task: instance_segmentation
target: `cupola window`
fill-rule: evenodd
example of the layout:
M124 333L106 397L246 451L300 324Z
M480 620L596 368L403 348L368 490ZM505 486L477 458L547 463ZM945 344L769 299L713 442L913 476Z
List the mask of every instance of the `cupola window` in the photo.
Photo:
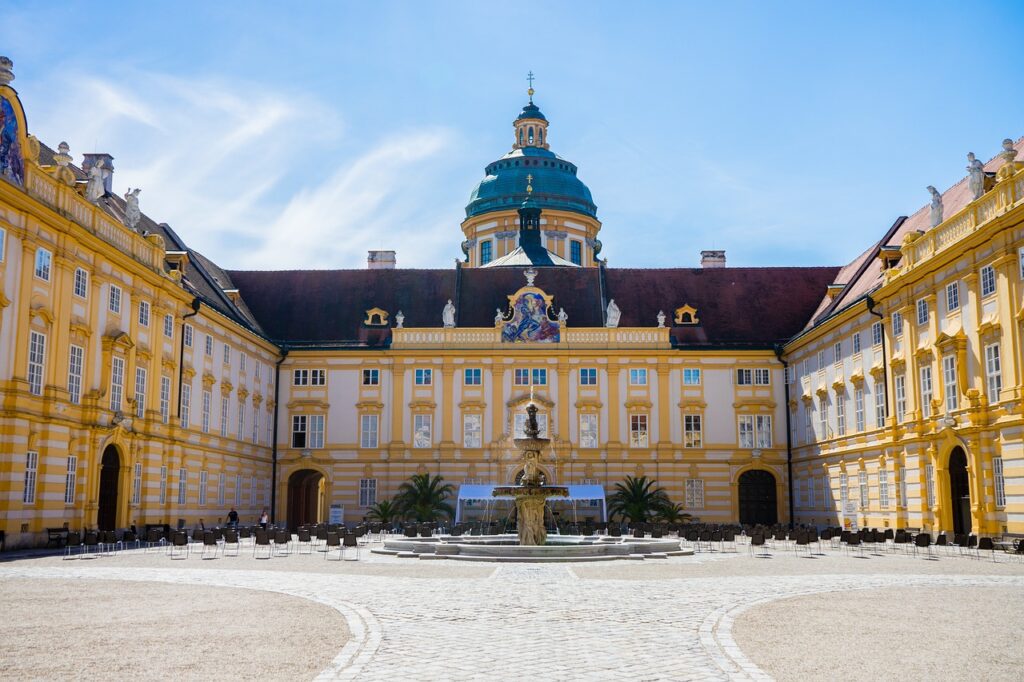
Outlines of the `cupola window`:
M524 141L524 133L523 129L519 129L519 142L520 146L522 146Z
M534 130L533 126L529 126L528 131L528 143L532 145L534 142Z

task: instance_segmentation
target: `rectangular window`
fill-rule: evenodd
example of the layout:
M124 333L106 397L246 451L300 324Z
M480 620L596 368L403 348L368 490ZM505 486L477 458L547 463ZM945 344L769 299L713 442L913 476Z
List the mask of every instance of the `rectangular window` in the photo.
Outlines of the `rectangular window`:
M414 375L414 381L415 385L423 386L432 385L432 369L428 368L416 368Z
M599 415L595 413L581 413L579 416L579 443L581 448L595 448L599 447Z
M919 372L921 399L921 413L923 418L928 418L931 414L931 403L933 396L932 373L932 369L930 365L919 367Z
M629 370L629 381L630 385L647 385L647 369L641 368L634 368Z
M934 466L928 463L925 468L926 480L926 498L927 506L931 509L934 505L935 496L934 481Z
M688 509L704 509L704 481L701 479L687 479L685 486L685 507Z
M0 228L0 262L3 262L5 260L6 248L6 230Z
M247 356L243 353L240 352L239 365L240 372L243 373L246 371Z
M698 368L683 368L683 385L695 386L701 384L701 370Z
M228 344L224 344L222 354L223 352L223 364L230 365L231 361L231 349Z
M687 414L683 416L684 424L684 447L689 448L702 448L702 430L701 415L693 414Z
M167 314L164 316L163 329L163 333L165 337L169 338L173 337L173 317L171 314Z
M831 510L835 510L835 502L834 491L831 482L832 478L827 475L822 477L822 490L824 491L825 499L825 508Z
M648 417L644 414L634 414L630 416L630 447L639 448L643 448L648 447L649 440L648 437Z
M81 400L82 377L84 354L84 349L78 346L71 345L69 355L68 385L69 399L72 404L79 404Z
M754 419L752 415L742 415L738 417L739 433L739 447L744 448L754 448Z
M490 240L486 240L480 243L480 262L482 266L492 261L493 255L493 244Z
M478 386L482 384L482 370L479 368L468 368L464 370L464 384L468 386Z
M897 505L901 508L905 508L907 504L907 472L906 467L899 467L899 485L897 489Z
M811 476L806 479L807 493L807 507L813 509L817 507L817 503L815 487L815 477Z
M217 479L218 477L218 488L217 503L219 507L223 507L225 504L225 497L226 477L224 473L219 473Z
M291 447L296 448L305 448L307 441L307 415L293 415L292 420L292 432Z
M570 261L577 265L582 265L582 246L580 242L575 240L570 240Z
M204 390L202 396L202 414L201 425L203 433L208 433L210 428L210 424L212 405L212 396L210 391Z
M38 453L34 451L28 451L26 454L26 465L23 490L23 504L34 504L36 497L36 489L38 462Z
M254 403L253 408L253 425L251 433L251 443L258 444L260 425L260 412L257 406Z
M986 297L995 293L996 291L996 280L995 271L992 266L985 266L980 269L981 296Z
M804 420L805 430L805 442L810 443L814 442L813 419L813 405L808 406L802 406L801 411Z
M183 384L181 387L181 416L180 423L182 428L188 428L190 421L190 413L191 391L192 388L190 384Z
M326 383L326 370L322 369L315 369L310 371L310 386L324 386Z
M997 343L985 346L984 352L985 356L986 380L987 396L989 403L993 403L998 402L1001 390L1001 370L1000 347Z
M959 282L952 282L947 285L945 289L946 299L946 308L948 313L951 313L959 309L960 305L959 298Z
M67 463L65 484L64 501L66 505L72 505L75 503L76 493L77 469L77 456L68 456Z
M946 411L952 411L958 409L958 384L957 379L956 356L952 355L947 355L942 358L943 372L943 382Z
M309 383L309 370L305 369L297 369L293 371L293 385L298 386L307 386Z
M823 372L826 366L825 351L823 350L819 350L816 357L817 363L817 369L819 372Z
M523 368L515 368L513 374L514 385L521 386L526 386L530 384L530 373L529 369Z
M88 291L88 275L87 271L81 268L77 268L74 276L73 295L79 298L87 299Z
M111 313L120 314L121 308L122 291L119 286L111 284L109 289L108 308Z
M753 385L753 371L750 369L737 369L736 376L736 381L737 385Z
M379 369L362 369L362 385L367 386L375 386L379 385L380 378Z
M894 379L896 402L896 420L898 424L904 421L906 410L906 402L905 379L905 375L896 375Z
M235 477L234 490L234 503L236 507L240 506L242 499L241 495L242 483L242 475L237 473Z
M580 384L586 386L592 386L597 385L597 368L581 368L579 371Z
M166 505L167 494L168 474L168 470L167 466L161 466L160 470L159 489L159 505Z
M147 373L146 369L137 366L135 381L135 395L134 393L136 412L136 417L141 419L145 417L146 401L146 395Z
M993 465L993 474L995 494L995 507L1002 508L1006 506L1005 482L1002 457L993 457L992 461Z
M370 507L376 504L376 493L377 483L376 479L361 479L359 486L359 506L365 508Z
M187 500L187 479L188 477L186 468L179 468L177 503L180 506L185 505Z
M198 502L199 506L205 506L207 503L208 473L206 470L201 470L200 475L198 497Z
M171 382L170 378L166 376L162 376L160 386L160 411L162 423L167 424L169 421L169 411L171 387Z
M315 449L324 448L324 431L325 419L324 415L310 415L309 420L309 438L308 447Z
M860 471L858 475L859 486L860 508L865 511L868 507L869 503L868 476L865 471Z
M840 473L840 503L841 509L844 514L850 514L854 513L849 500L849 488L848 475L845 473Z
M144 327L148 327L150 322L150 314L151 310L149 302L145 301L140 301L138 307L138 324Z
M432 415L428 414L416 414L414 417L414 423L413 448L428 448L432 447Z
M522 438L526 436L525 431L527 416L525 413L518 413L514 415L513 430L514 438ZM539 437L543 438L547 437L548 414L538 413L537 418Z
M184 345L187 347L192 348L193 346L194 328L189 324L184 324L183 327Z
M857 388L855 391L855 428L857 432L863 432L865 429L864 393L864 388Z
M141 503L143 466L141 462L136 462L134 466L132 486L132 490L131 505L138 505Z
M543 368L535 368L531 370L531 376L533 385L542 386L547 385L547 369Z
M37 278L46 281L50 281L52 257L51 252L43 248L38 248L36 252L35 267L34 273Z
M852 355L856 355L861 353L861 336L859 332L855 332L851 338Z
M43 389L43 384L46 338L44 335L31 330L30 335L28 362L28 380L30 393L34 395L42 395Z
M463 443L465 448L478 448L482 447L482 415L478 414L465 414L463 417Z
M878 385L876 384L873 389L875 421L875 428L883 428L885 425L886 412L885 393L884 385Z
M378 422L379 418L377 414L365 414L360 416L360 443L362 448L378 448Z
M888 478L885 471L879 471L877 475L878 476L879 498L879 506L884 509L889 509L889 493Z
M220 433L221 437L228 437L229 406L229 400L227 396L222 396L220 412Z
M894 338L902 337L903 331L903 318L901 312L894 312L891 317L892 321L892 333Z
M244 438L245 430L245 402L239 399L238 405L236 438L240 440Z
M872 346L880 346L882 343L883 335L882 322L876 322L871 326L871 330Z
M212 357L213 353L213 339L211 335L207 334L205 338L204 352L207 357Z
M756 415L755 421L757 448L768 448L772 447L772 440L771 415Z
M827 397L823 396L819 399L820 438L823 440L831 437L829 423L829 409Z
M112 357L111 374L110 409L116 412L121 410L123 397L124 373L124 359L119 357Z
M754 385L770 385L770 369L765 368L754 369Z
M1020 247L1018 251L1019 263L1019 273L1021 280L1024 280L1024 247ZM2 244L0 244L0 256L2 255ZM2 256L0 259L2 261Z
M842 436L846 435L846 419L845 394L841 392L836 394L835 402L837 425L837 435Z
M926 299L919 299L916 304L917 318L917 325L924 325L928 323L929 319L929 306Z
M835 365L840 365L842 362L842 346L841 342L837 342L834 344L833 355L833 360Z

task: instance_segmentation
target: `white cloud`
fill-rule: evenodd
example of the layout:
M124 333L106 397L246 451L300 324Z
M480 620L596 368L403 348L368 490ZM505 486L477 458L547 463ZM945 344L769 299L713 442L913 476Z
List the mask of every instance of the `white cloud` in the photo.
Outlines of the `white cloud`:
M340 116L309 95L275 90L264 85L211 78L185 78L158 73L132 71L109 77L67 75L52 83L38 83L24 93L34 134L51 146L67 139L78 162L85 151L107 152L115 156L115 192L142 186L141 208L156 221L169 223L187 243L228 268L361 267L370 248L397 248L402 266L440 264L444 253L457 254L459 235L450 206L434 197L443 174L437 152L454 141L454 133L445 129L414 130L393 134L376 143L346 140Z

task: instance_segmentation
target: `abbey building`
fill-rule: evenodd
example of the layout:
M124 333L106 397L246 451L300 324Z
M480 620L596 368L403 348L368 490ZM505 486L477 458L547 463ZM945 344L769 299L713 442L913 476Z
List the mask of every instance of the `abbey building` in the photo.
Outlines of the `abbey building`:
M76 166L66 145L51 148L29 134L8 59L0 68L0 519L8 546L40 543L48 528L216 522L233 506L249 521L266 508L289 525L331 518L358 521L414 473L440 474L455 486L462 518L494 516L490 502L470 492L512 482L521 474L512 451L531 397L540 407L540 425L554 443L544 462L546 481L592 491L562 511L593 519L604 513L598 495L630 475L651 477L691 514L703 521L911 527L991 533L1024 532L1024 403L1021 393L1024 280L1024 166L1015 159L1021 140L1006 148L912 216L900 218L853 262L841 267L728 267L724 252L703 252L702 268L617 269L603 261L597 206L576 165L552 152L548 120L531 98L512 124L510 151L487 164L451 243L465 255L456 268L403 271L390 251L370 252L366 269L322 271L241 271L226 269L188 247L180 234L139 211L139 192L114 195L114 157L90 153Z

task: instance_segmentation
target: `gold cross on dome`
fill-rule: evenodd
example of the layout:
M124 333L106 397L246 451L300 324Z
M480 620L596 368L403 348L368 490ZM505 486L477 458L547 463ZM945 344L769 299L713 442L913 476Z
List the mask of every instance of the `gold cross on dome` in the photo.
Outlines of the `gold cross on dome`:
M533 189L531 184L533 178L532 174L528 174L527 176L528 184L526 190L528 194L532 193Z
M534 93L534 89L533 89L532 85L534 78L532 71L529 71L527 79L529 84L528 95L530 99L530 103L532 103L532 97Z

